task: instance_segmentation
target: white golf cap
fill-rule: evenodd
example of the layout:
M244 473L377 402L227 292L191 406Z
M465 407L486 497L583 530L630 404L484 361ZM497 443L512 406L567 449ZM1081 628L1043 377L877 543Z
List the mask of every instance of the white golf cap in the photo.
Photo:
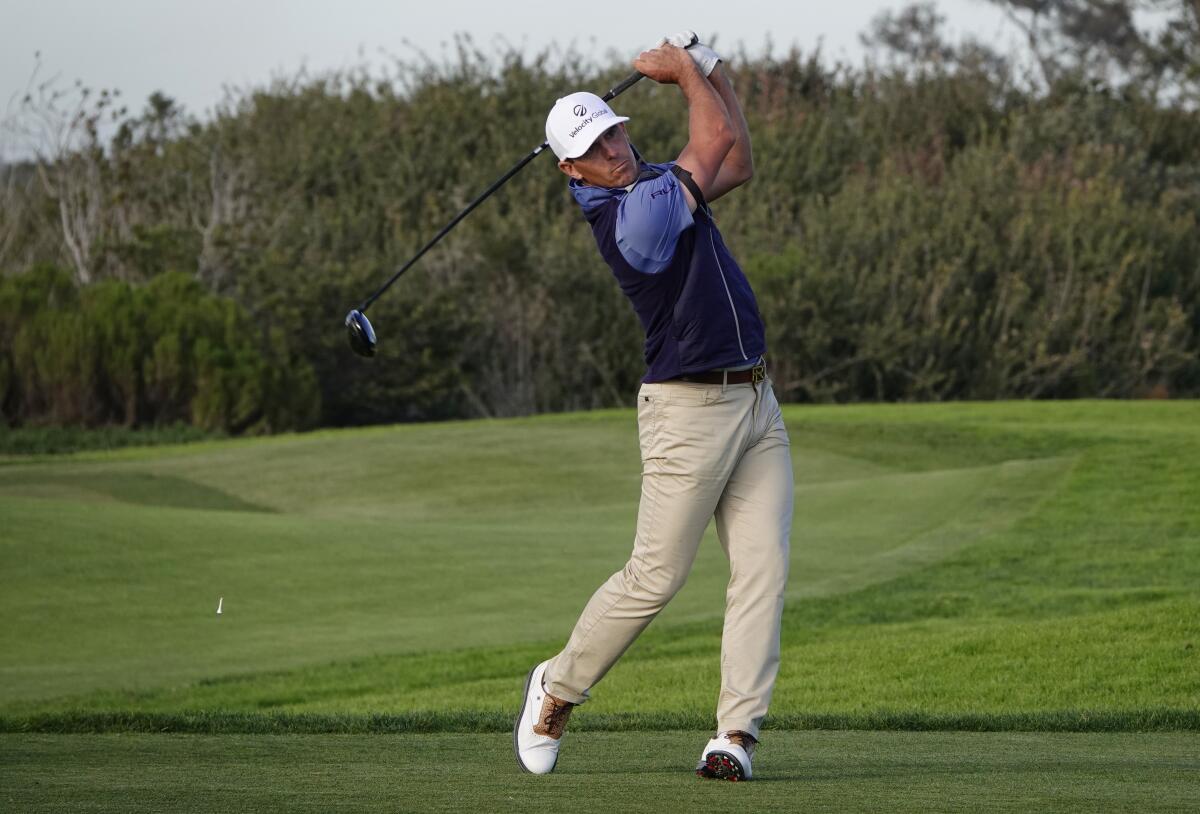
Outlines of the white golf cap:
M546 137L551 148L559 159L576 158L583 155L601 133L618 123L628 121L628 117L617 116L601 98L590 92L576 92L557 100L546 120Z

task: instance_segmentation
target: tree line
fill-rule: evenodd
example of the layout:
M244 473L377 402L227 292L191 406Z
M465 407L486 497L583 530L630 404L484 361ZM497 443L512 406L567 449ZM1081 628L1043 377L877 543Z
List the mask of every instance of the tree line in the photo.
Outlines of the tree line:
M612 87L629 66L511 52L487 55L461 39L453 59L400 61L383 75L366 69L291 78L231 95L210 117L195 120L164 94L130 114L114 93L92 94L71 108L59 98L30 98L27 125L55 135L37 159L0 169L0 409L8 424L160 425L176 421L232 432L583 409L628 403L642 372L640 331L551 159L536 161L474 213L369 311L380 337L378 357L360 361L346 345L341 318L491 181L542 139L544 116L553 99L572 89ZM1183 53L1167 83L1136 60L1097 73L1098 46L1028 82L1024 67L975 43L945 44L933 6L878 17L868 38L885 58L857 69L798 52L731 55L729 62L753 135L757 175L715 207L719 225L755 287L768 331L771 367L781 398L797 401L1193 396L1200 390L1200 128ZM677 90L642 82L615 103L648 160L670 160L686 141L686 113Z

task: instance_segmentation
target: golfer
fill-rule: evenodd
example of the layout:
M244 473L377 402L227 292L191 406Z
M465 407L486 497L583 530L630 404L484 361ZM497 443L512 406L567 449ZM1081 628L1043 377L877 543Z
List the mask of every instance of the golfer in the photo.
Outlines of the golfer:
M563 651L530 671L514 735L518 762L525 771L541 774L553 771L568 716L683 585L711 517L730 565L721 653L721 684L716 706L717 734L704 746L696 772L703 777L739 780L752 777L751 759L778 671L780 622L788 568L793 485L788 438L764 363L764 330L752 290L717 229L708 205L750 179L753 169L750 135L739 103L714 51L700 44L684 51L694 34L684 32L641 54L632 65L655 82L678 85L688 105L689 141L674 163L646 164L630 142L624 122L596 95L580 91L558 100L546 119L546 135L604 258L644 327L647 371L637 397L643 477L635 540L629 561L597 590L585 607Z

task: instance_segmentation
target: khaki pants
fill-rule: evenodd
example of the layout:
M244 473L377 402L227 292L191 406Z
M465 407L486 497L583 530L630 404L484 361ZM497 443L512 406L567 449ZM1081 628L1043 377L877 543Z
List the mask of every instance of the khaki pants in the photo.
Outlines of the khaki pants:
M721 656L721 687L717 705L717 731L741 730L757 736L768 706L779 663L779 631L789 560L789 539L793 502L793 483L788 436L769 380L758 384L712 385L678 382L643 384L638 394L638 417L643 468L642 488L633 553L624 568L611 576L590 598L565 647L548 665L544 685L549 694L578 704L586 700L587 694L684 584L710 518L715 516L718 535L730 563Z

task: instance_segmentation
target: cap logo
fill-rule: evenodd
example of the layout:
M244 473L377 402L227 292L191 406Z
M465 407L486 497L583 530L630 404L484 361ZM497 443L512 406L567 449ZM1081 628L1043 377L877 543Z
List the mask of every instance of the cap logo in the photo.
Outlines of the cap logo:
M583 119L572 129L567 133L567 137L572 139L596 119L606 117L612 115L611 110L603 107L594 112L591 116ZM587 109L582 105L576 105L573 110L577 115L582 116L587 113Z

